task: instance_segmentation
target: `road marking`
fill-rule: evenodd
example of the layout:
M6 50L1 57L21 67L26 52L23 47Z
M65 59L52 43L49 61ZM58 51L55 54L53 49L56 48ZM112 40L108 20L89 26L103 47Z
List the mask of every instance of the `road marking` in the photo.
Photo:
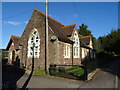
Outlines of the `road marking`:
M114 89L112 90L118 90L118 78L117 74L116 74L114 82L114 86L113 87Z
M118 88L118 76L116 74L115 83L115 88Z

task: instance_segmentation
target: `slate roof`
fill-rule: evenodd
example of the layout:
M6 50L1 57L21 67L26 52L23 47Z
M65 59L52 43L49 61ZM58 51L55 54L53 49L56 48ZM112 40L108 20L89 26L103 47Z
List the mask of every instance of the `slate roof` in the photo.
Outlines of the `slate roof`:
M80 40L86 44L87 45L89 45L91 36L82 36L81 35Z
M67 43L73 43L73 41L72 41L67 37L73 34L72 33L76 25L74 24L67 26L64 25L52 18L53 17L48 16L48 21L49 27L53 30L54 34L58 37L59 40ZM39 10L35 8L35 11L38 11L43 17L44 19L46 15L44 14L46 13L44 13Z

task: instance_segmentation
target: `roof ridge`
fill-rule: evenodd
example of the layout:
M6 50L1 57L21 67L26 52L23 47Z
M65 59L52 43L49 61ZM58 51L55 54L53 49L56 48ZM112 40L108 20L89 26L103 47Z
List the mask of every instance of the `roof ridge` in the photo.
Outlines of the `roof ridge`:
M73 27L71 26L76 26L76 24L70 24L72 25L68 25L61 28Z
M85 38L90 37L92 36L83 36L80 38Z
M16 39L20 38L21 38L21 37L13 35L12 34L11 38L18 38Z
M41 14L45 16L47 15L38 9L36 8L33 9L41 13ZM64 25L53 18L49 16L48 17L48 18L53 20L58 23L64 26Z

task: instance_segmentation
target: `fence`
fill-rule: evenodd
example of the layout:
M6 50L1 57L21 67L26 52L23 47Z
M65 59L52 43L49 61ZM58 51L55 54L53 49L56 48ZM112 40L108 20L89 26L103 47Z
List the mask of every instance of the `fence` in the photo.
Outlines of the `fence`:
M53 64L55 65L50 65L49 71L50 73L50 75L59 76L65 77L67 78L76 77L73 79L86 80L87 80L87 70L84 66L76 65L59 65ZM84 74L80 76L75 75L72 73L66 73L66 69L72 67L76 67L74 66L80 67L84 70ZM54 72L54 74L53 74L50 72ZM62 74L62 75L61 76L61 74Z

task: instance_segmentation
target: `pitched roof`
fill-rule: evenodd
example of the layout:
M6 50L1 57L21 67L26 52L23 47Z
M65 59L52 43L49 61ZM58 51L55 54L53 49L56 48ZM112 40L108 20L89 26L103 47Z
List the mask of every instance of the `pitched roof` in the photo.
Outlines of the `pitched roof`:
M48 16L48 21L49 27L53 30L54 34L58 37L59 40L65 42L70 43L74 43L67 37L70 35L72 35L72 33L76 25L74 24L67 26L66 26L52 18L53 17ZM35 8L36 12L37 10L45 19L46 14L45 16L45 13L44 13L39 10Z
M76 26L76 24L71 24L73 25L70 25L62 27L62 29L64 33L67 37L71 36L73 31Z
M80 40L87 45L89 45L91 36L82 36L81 35Z
M18 42L21 37L12 35L8 44L6 50L9 50L10 46L12 43L13 42L15 46L15 49L19 49L19 43Z

